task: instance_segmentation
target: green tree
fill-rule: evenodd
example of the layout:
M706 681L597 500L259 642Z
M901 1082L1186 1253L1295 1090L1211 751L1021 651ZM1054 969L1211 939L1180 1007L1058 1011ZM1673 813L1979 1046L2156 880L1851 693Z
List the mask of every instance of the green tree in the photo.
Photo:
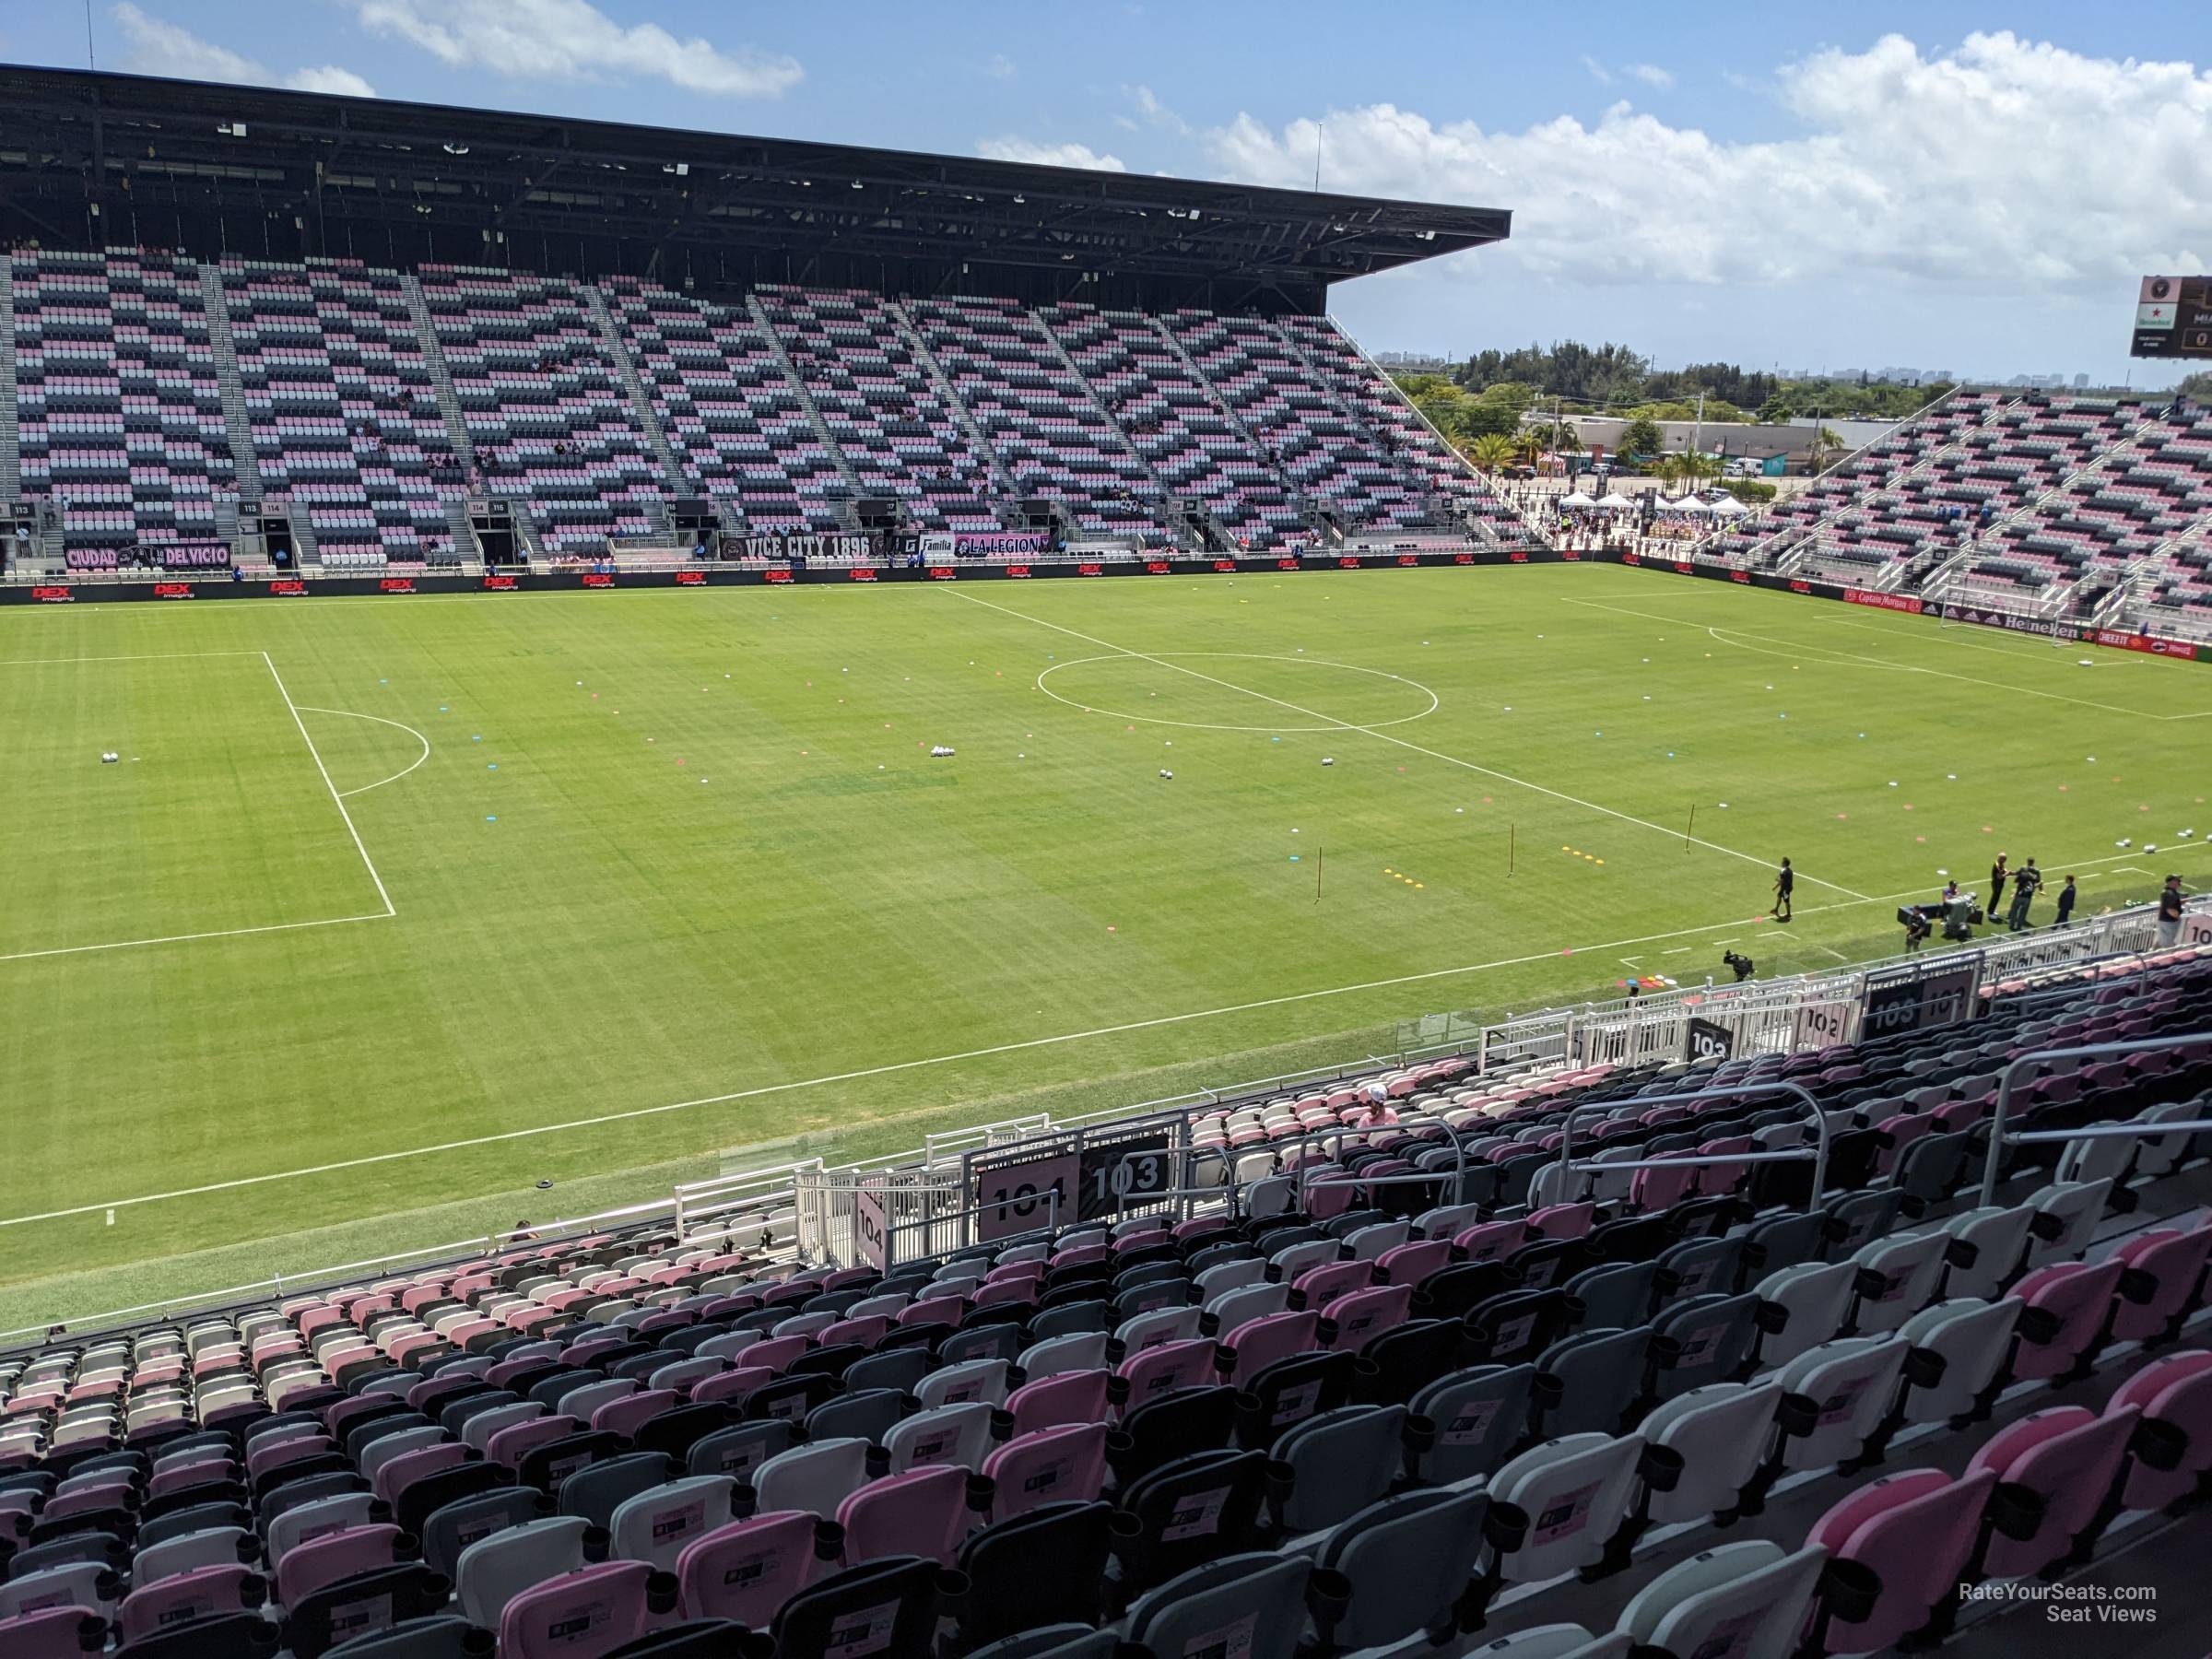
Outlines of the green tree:
M1762 423L1784 423L1794 418L1794 409L1787 395L1778 391L1769 396L1758 409L1757 419Z
M1721 487L1747 506L1756 506L1773 500L1778 493L1776 485L1745 477L1724 480Z
M2202 402L2212 402L2212 371L2198 371L2184 377L2176 388L2176 394Z
M1542 453L1544 446L1537 430L1532 428L1521 428L1512 434L1511 440L1514 449L1515 458L1524 464L1533 464Z
M1516 381L1500 381L1482 389L1477 401L1509 408L1517 418L1537 401L1536 390L1527 382Z
M1661 451L1662 435L1656 424L1648 418L1639 417L1630 419L1619 437L1618 447L1619 453L1626 455L1654 456Z
M1830 428L1823 425L1818 427L1814 439L1812 460L1812 467L1815 472L1821 470L1828 458L1831 458L1845 447L1842 438Z
M1475 438L1463 445L1463 452L1477 467L1495 474L1513 462L1516 447L1507 435L1491 433Z

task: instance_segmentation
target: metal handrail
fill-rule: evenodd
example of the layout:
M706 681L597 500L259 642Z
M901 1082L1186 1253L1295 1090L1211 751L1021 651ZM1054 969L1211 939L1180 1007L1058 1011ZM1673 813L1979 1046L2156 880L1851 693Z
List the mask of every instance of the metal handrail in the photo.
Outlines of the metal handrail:
M2012 1059L2000 1075L1996 1100L1992 1113L1983 1176L1978 1204L1983 1207L1994 1205L2003 1148L2008 1139L2005 1126L2009 1112L2013 1086L2018 1075L2026 1066L2057 1059L2081 1059L2170 1049L2191 1044L2212 1044L2212 1031L2196 1031L2125 1041L2031 1051ZM2180 1131L2159 1126L2159 1133L2176 1133ZM2036 1132L2065 1137L2064 1132ZM2076 1132L2074 1137L2088 1138Z
M2134 1122L2117 1124L2092 1125L2070 1130L2029 1131L2015 1134L2008 1137L2010 1144L2017 1145L2114 1138L2142 1138L2212 1131L2212 1120L2192 1120L2178 1122Z
M1274 1144L1269 1149L1277 1152L1278 1164L1282 1151L1327 1140L1341 1140L1347 1135L1365 1135L1394 1129L1414 1130L1431 1121L1441 1124L1441 1119L1423 1120L1413 1124L1376 1124L1358 1127L1340 1125ZM1406 1176L1379 1176L1362 1184L1409 1183L1450 1179L1456 1183L1463 1182L1467 1164L1465 1147L1459 1134L1448 1124L1442 1124L1450 1134L1450 1142L1456 1160L1449 1178L1441 1172L1426 1171ZM1310 1165L1301 1163L1294 1173L1297 1207L1304 1210ZM1457 1183L1453 1187L1455 1194L1465 1189Z
M1814 1164L1813 1193L1816 1199L1823 1189L1831 1137L1826 1112L1807 1088L1787 1078L1705 1088L1668 1095L1635 1098L1640 1109L1779 1093L1795 1097L1808 1112L1815 1128L1816 1145L1809 1155ZM1571 1108L1561 1126L1560 1164L1564 1175L1590 1171L1613 1171L1653 1165L1687 1165L1694 1161L1687 1158L1669 1158L1616 1162L1586 1161L1577 1166L1571 1159L1571 1130L1576 1118L1618 1107L1626 1101L1604 1101ZM1704 1162L1728 1164L1759 1161L1800 1161L1808 1156L1801 1147L1783 1152L1749 1153L1707 1158Z

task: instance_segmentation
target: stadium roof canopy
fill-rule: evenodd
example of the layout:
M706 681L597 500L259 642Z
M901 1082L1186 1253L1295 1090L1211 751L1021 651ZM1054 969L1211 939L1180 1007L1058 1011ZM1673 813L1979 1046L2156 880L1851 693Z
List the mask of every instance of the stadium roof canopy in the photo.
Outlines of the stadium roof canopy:
M626 273L711 292L779 282L1131 304L1320 311L1329 283L1497 241L1510 233L1508 212L1093 171L120 75L0 65L0 237L68 250L141 242L206 259L349 256L382 265L487 265L589 276Z

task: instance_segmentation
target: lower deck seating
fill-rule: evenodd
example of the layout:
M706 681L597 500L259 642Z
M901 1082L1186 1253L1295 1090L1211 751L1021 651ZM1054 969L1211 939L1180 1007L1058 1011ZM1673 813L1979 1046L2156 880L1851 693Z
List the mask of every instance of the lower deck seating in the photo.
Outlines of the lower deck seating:
M1482 1075L1463 1060L1382 1072L1313 1097L1260 1100L1193 1124L1198 1161L1241 1183L1236 1208L1078 1224L880 1270L788 1261L790 1219L764 1208L693 1237L586 1238L29 1354L0 1365L0 1653L394 1654L733 1653L751 1629L795 1657L862 1622L895 1654L1093 1651L1100 1630L1170 1659L1230 1627L1280 1659L1470 1632L1571 1598L1574 1583L1666 1561L1622 1613L1616 1639L1688 1657L1732 1630L1842 1653L1948 1627L1963 1583L2064 1566L2137 1513L2186 1501L2212 1468L2212 1354L2204 1350L2212 1216L2161 1196L2203 1163L2202 1133L2013 1149L1997 1204L1974 1199L1994 1076L2018 1053L2145 1033L2212 1030L2212 960L2186 951L2128 975L2002 994L1971 1026L1707 1066L1547 1065ZM2104 1065L2041 1064L2015 1099L2026 1126L2201 1120L2212 1107L2212 1038ZM1807 1481L1830 1496L1802 1534L1726 1541ZM1828 1122L1828 1163L1747 1161L1754 1151L1803 1150L1810 1121L1769 1082L1812 1089ZM1575 1652L1593 1638L1508 1635L1509 1652ZM1569 1169L1561 1133L1571 1110L1594 1161ZM2042 1403L2106 1375L2109 1395ZM1970 1458L1930 1455L1964 1434Z

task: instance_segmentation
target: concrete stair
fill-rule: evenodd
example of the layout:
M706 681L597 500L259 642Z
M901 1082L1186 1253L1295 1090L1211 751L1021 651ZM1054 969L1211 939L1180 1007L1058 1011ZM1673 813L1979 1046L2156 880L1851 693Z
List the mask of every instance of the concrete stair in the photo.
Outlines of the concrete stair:
M606 305L604 293L596 284L582 284L582 291L625 388L641 430L661 468L665 486L675 494L687 495L693 491L661 424L649 394L624 343L617 319Z
M205 265L200 267L202 298L235 471L236 485L241 499L259 499L265 490L253 448L253 436L226 306L219 265Z
M453 453L464 467L473 469L476 464L474 448L438 336L418 278L411 275L404 277L404 288L423 349L424 356Z

